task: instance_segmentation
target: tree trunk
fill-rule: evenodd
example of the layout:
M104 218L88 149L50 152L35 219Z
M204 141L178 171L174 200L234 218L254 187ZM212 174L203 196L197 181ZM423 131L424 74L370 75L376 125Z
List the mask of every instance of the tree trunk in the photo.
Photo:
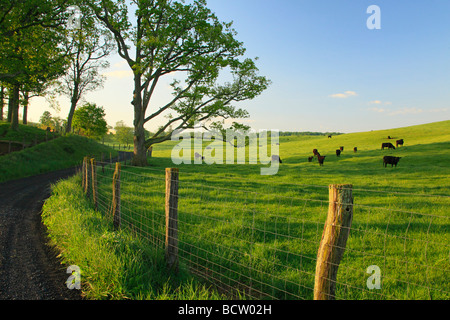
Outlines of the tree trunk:
M72 129L72 122L76 105L76 103L75 102L75 106L73 102L72 102L68 117L65 130L66 133L71 133Z
M143 167L148 165L147 161L147 157L145 143L145 131L143 123L143 119L140 119L135 127L134 144L134 155L132 163L135 166L139 166Z
M8 105L7 118L7 122L10 123L11 123L12 118L13 108L12 103L13 105L13 100L11 99L12 93L11 88L9 88L8 91Z
M27 123L28 103L29 105L29 94L28 92L24 92L24 96L23 113L23 124L26 125Z
M135 89L132 103L134 106L135 115L134 116L134 127L135 131L133 141L134 139L134 157L133 155L132 165L135 166L143 167L148 165L147 161L145 143L145 134L144 123L145 113L142 104L143 103L141 93L141 76L137 73L134 80L135 84Z
M4 89L3 85L1 85L0 96L0 121L3 120L3 116L4 102Z
M18 113L19 109L19 95L20 87L18 84L14 84L11 89L9 105L9 107L7 108L11 109L11 129L17 131L19 127L19 117Z
M78 88L78 84L76 81L74 88L74 92L72 96L71 103L71 105L67 121L66 126L66 130L65 128L66 133L71 133L72 127L72 123L74 112L76 108L79 98Z

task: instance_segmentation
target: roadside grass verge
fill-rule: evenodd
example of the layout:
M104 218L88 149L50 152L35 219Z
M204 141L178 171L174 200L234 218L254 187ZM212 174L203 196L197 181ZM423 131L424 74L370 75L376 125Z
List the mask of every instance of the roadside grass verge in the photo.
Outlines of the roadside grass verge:
M163 250L154 248L135 236L128 230L114 231L113 226L101 213L93 209L85 197L81 188L81 178L79 174L67 180L62 181L52 186L52 197L46 201L43 208L42 219L50 237L50 245L59 250L62 263L69 265L76 265L81 269L82 296L87 299L101 300L114 299L189 300L215 300L223 298L219 293L207 286L199 283L182 268L176 275L167 269L165 262Z

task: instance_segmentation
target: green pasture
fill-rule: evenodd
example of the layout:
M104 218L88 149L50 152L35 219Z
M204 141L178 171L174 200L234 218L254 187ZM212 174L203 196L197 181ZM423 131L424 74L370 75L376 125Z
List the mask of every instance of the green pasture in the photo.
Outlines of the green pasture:
M280 137L279 154L283 162L275 176L261 176L262 165L236 164L173 164L171 157L173 148L179 142L171 141L154 147L153 155L146 169L123 166L121 175L122 225L148 243L150 247L164 250L164 216L165 168L175 167L180 169L179 203L179 251L181 272L193 274L206 284L214 284L217 291L233 297L267 299L312 299L314 286L315 260L328 208L328 185L333 184L353 184L354 216L349 240L338 273L336 299L450 299L450 214L448 209L450 204L450 120L431 124L388 130L347 134L333 137L319 136ZM99 211L107 218L111 199L111 181L114 168L107 166L97 170L99 174ZM366 270L374 264L381 269L381 289L369 289L367 285L370 275ZM394 150L381 150L381 144L388 141L387 136L405 140L405 145ZM402 157L397 167L384 167L382 159L386 154ZM314 148L327 157L323 167L315 160L308 162ZM340 157L336 157L335 150L343 145L344 149ZM145 289L132 297L146 297Z

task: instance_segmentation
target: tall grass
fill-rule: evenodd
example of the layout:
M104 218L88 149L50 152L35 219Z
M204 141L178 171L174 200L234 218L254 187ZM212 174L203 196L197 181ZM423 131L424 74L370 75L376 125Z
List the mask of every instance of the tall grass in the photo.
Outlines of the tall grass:
M81 269L82 290L83 296L88 299L150 299L154 300L175 299L219 299L223 297L208 286L199 284L183 269L176 277L167 270L164 259L164 251L147 245L141 240L126 230L115 232L112 225L104 218L100 212L93 210L91 205L87 202L80 188L81 179L78 175L52 186L52 196L44 205L42 217L51 239L51 245L55 246L61 253L62 262L68 265L77 265Z

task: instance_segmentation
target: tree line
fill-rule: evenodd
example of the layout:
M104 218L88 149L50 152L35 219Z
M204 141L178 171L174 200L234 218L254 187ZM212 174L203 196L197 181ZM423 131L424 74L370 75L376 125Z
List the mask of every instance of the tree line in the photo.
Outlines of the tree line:
M85 93L100 88L105 80L100 71L108 66L107 57L113 52L123 59L133 74L133 91L130 95L131 106L126 106L134 116L133 127L134 165L143 166L147 164L146 151L150 146L170 139L173 131L191 129L199 126L207 130L225 130L225 124L232 122L230 129L245 130L250 128L237 120L250 117L249 112L235 104L255 98L268 88L270 80L260 74L256 64L258 58L247 58L244 44L237 40L237 33L230 22L222 22L207 6L205 0L182 1L160 0L52 0L3 0L0 5L0 51L1 117L3 117L4 101L8 100L7 118L13 130L18 130L18 106L23 105L23 122L26 123L28 100L35 95L64 95L69 99L71 108L64 122L65 132L71 132L79 102ZM166 78L171 79L172 97L162 104L156 104L157 86ZM145 129L145 125L154 128L151 134Z

